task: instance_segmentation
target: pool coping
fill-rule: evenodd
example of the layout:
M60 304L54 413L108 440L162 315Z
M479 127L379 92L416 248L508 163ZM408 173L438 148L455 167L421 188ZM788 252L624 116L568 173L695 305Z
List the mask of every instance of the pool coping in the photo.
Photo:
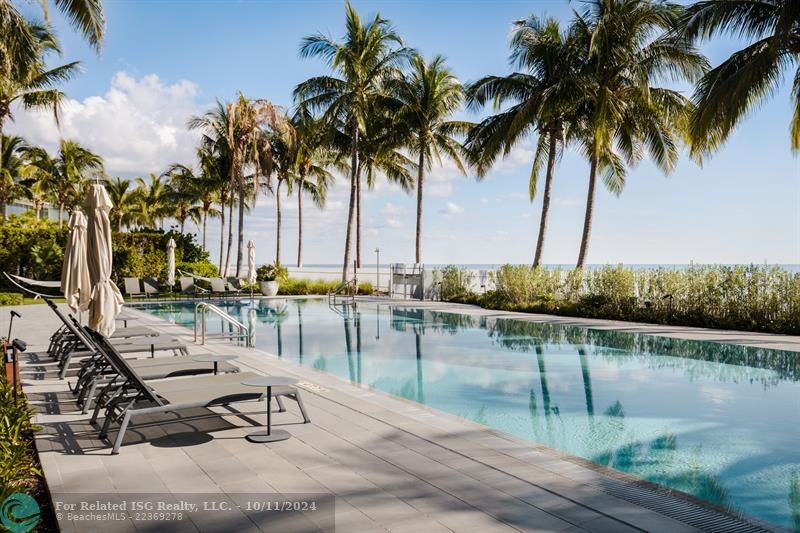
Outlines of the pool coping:
M247 348L252 352L266 355L283 363L332 379L342 386L348 386L376 395L385 397L414 409L426 411L437 417L468 427L518 445L527 447L555 458L592 471L629 486L631 493L646 491L645 500L632 494L625 495L618 491L610 492L602 484L586 482L601 491L688 525L696 526L668 508L656 508L652 500L673 499L715 514L711 519L729 519L737 531L753 531L786 532L792 531L757 518L638 477L544 445L423 404L370 387L309 366L299 364L258 348ZM467 304L456 304L441 302L427 302L369 297L357 297L356 301L408 307L417 307L431 311L462 313L466 310L479 311L471 314L493 318L522 318L532 322L541 322L540 317L563 319L552 315L535 315L526 313L504 312L500 313ZM654 332L616 328L616 324L648 327L653 325L593 319L579 319L587 324L570 323L564 324L559 321L546 320L551 323L594 329L606 329L651 335L659 335ZM193 330L187 326L171 323L160 317L136 307L141 303L177 303L195 300L184 299L137 302L125 306L154 320L185 330L187 335L193 335ZM266 300L304 299L323 300L325 296L315 295L260 297ZM714 342L726 342L748 346L753 345L720 340L714 341L682 336L677 332L673 337ZM681 327L680 329L708 331L719 334L721 330ZM226 341L212 340L205 346L227 345ZM345 406L371 418L371 413L360 410L351 405ZM250 297L237 297L226 300L240 300ZM494 465L483 463L486 467L498 469ZM797 338L798 346L796 351L800 351L800 337ZM516 477L515 473L504 471L508 475ZM313 389L302 387L309 392L314 393ZM326 396L327 401L337 401ZM243 363L254 370L259 369ZM471 458L481 463L480 458ZM722 332L736 334L743 332ZM753 334L758 336L771 334ZM530 481L517 477L522 481ZM698 521L703 522L703 516Z

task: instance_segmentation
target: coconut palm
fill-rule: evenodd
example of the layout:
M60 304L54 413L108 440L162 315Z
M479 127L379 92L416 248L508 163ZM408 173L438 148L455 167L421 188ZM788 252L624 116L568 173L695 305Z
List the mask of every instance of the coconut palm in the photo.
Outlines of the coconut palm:
M28 146L23 137L3 135L0 139L0 178L0 216L5 222L8 202L25 195L25 186L21 179L26 171Z
M325 35L317 34L306 37L299 48L301 57L322 57L341 77L327 76L318 76L305 81L298 85L294 92L296 100L309 109L324 111L323 120L332 127L342 123L350 136L350 194L347 218L342 280L347 281L351 254L352 231L358 179L360 139L369 118L368 109L373 101L385 98L384 81L400 75L399 68L408 58L411 51L403 46L402 41L389 22L378 15L364 25L356 11L348 2L346 6L346 34L342 41L338 42Z
M31 33L30 28L25 19L11 0L0 0L0 25L4 30L0 39L0 62L8 63L24 61L30 57L30 52L34 50L36 39ZM54 5L94 48L99 51L104 36L105 26L105 18L102 2L98 0L54 0ZM46 22L49 18L48 1L41 2Z
M177 163L170 166L166 172L170 176L173 183L180 190L184 191L192 200L192 204L196 202L200 205L192 205L188 209L189 216L201 227L202 235L202 248L206 250L207 240L207 223L209 218L220 216L220 211L214 208L214 204L220 198L220 190L224 187L227 176L220 175L217 168L217 162L213 154L200 147L197 152L199 171L195 172L191 167Z
M416 187L417 191L416 222L415 262L421 264L422 210L425 169L430 170L433 162L442 165L442 154L450 159L462 174L466 174L461 155L461 145L454 136L466 133L471 125L467 122L451 120L451 116L460 109L464 96L464 91L461 83L446 66L443 56L437 56L428 62L421 55L414 55L411 62L411 71L403 78L390 82L392 92L402 105L396 116L396 122L401 130L407 130L408 138L407 149L418 158Z
M241 268L243 253L244 217L247 201L248 190L254 195L258 190L261 178L269 173L272 169L262 169L263 151L268 144L264 141L265 129L276 124L282 120L283 113L279 107L263 99L249 100L240 93L236 100L227 104L217 102L217 106L202 116L191 119L188 124L191 129L201 129L204 133L202 144L204 148L226 158L231 192L229 207L229 218L232 218L233 203L238 200L239 209L237 259L237 275ZM232 240L232 220L229 222L228 251L225 263L225 274L227 274ZM248 177L244 174L247 167L253 167L254 171L250 176L253 186L248 189Z
M361 210L362 176L368 190L373 190L379 176L385 176L389 182L399 185L407 194L413 190L416 165L403 151L408 136L399 127L393 116L399 111L399 102L394 98L387 99L383 98L369 106L367 114L369 120L365 123L363 132L359 137L358 163L356 187L355 215L355 263L358 268L361 263ZM349 163L351 137L341 125L328 129L328 141L335 153L334 165L340 171L349 173Z
M140 203L131 181L117 176L109 180L105 186L112 204L113 204L110 214L112 229L118 231L123 227L128 227L139 222L136 216Z
M140 177L135 178L136 188L136 197L138 201L138 215L142 223L151 227L158 227L162 229L164 220L171 214L173 214L173 207L170 187L167 179L163 176L150 173L149 178L149 182Z
M498 113L485 119L471 131L465 144L471 161L480 177L484 177L498 157L508 155L513 147L535 132L538 136L529 182L529 197L532 202L537 196L540 171L546 160L545 180L538 236L533 265L540 266L543 255L555 167L564 147L564 130L569 127L581 91L579 71L582 63L581 55L569 32L562 32L556 19L543 19L531 14L527 19L515 22L511 42L511 63L520 70L506 76L487 76L471 84L467 89L467 99L471 108L481 107L491 102L496 109L509 105Z
M703 0L689 6L681 20L682 30L689 38L709 38L720 33L754 41L705 74L698 84L693 99L697 107L692 116L690 133L693 153L709 152L723 143L742 119L765 99L775 93L786 73L793 75L792 100L793 114L790 122L792 150L800 150L800 3L795 0Z
M287 184L287 193L296 193L298 205L298 232L297 267L302 267L303 235L303 196L308 195L319 208L324 207L328 188L334 181L334 175L327 169L335 165L335 160L328 147L324 125L320 120L316 119L305 109L300 108L292 115L291 124L295 132L296 151L295 156L293 177Z
M48 69L45 63L46 56L52 53L61 53L54 35L45 26L29 25L29 30L35 40L34 55L21 63L15 63L13 68L0 69L0 141L2 137L4 125L7 120L13 120L12 106L17 105L24 109L52 109L57 121L60 104L65 94L55 88L57 84L70 79L78 70L78 61ZM8 1L0 0L0 6ZM1 43L4 37L0 37Z
M681 92L657 86L657 82L666 78L694 81L708 69L706 60L685 37L675 33L683 8L676 4L643 0L587 0L585 9L576 16L574 23L576 34L586 58L585 74L590 80L582 90L581 119L569 135L580 143L590 165L589 182L583 232L577 268L583 268L586 261L591 233L597 177L599 173L610 191L618 196L624 187L628 166L637 164L646 154L665 174L673 170L678 158L678 143L685 135L691 103Z
M28 152L28 157L46 188L51 194L59 208L58 223L60 228L63 222L65 209L71 210L76 206L80 204L83 198L83 187L88 179L102 177L103 169L103 160L99 155L95 154L74 141L61 139L58 154L52 158L45 149L39 147L31 148Z

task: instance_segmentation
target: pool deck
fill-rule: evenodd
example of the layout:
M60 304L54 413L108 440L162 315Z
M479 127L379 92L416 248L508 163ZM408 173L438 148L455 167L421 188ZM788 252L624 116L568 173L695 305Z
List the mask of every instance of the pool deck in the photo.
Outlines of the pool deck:
M204 346L192 345L191 331L137 310L128 311L141 317L129 325L147 325L188 342L192 354L213 353L235 354L242 370L296 378L312 421L304 425L294 402L286 401L288 412L273 414L273 425L291 432L292 439L269 444L252 444L243 438L265 419L264 403L240 403L229 409L210 408L226 417L210 416L207 408L158 416L173 422L163 425L148 424L144 417L130 428L120 455L110 455L110 442L97 439L97 431L75 407L65 381L59 381L45 351L50 333L58 326L57 317L43 304L16 308L24 318L15 320L13 335L30 343L21 368L24 392L39 411L34 422L44 427L35 439L50 492L57 493L333 493L335 498L337 532L498 532L502 531L597 532L661 531L673 533L708 530L703 524L733 519L692 502L484 426L363 387L260 351L216 340ZM469 306L429 302L420 307L497 317L507 317L800 351L800 337L717 331L488 311ZM134 531L126 522L104 524L102 531ZM759 530L744 521L727 522L743 531ZM3 313L0 330L7 331L7 313ZM62 531L74 531L70 523L61 522ZM364 298L370 302L391 303L385 299Z

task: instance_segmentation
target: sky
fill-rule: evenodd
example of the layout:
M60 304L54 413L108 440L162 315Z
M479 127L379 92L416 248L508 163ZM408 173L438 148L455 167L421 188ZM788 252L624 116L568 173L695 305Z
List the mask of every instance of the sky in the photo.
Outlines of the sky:
M186 120L209 109L217 99L229 100L239 92L290 107L293 87L309 77L330 73L321 59L301 59L297 53L302 38L317 31L339 39L345 30L343 1L106 0L107 33L99 56L54 11L50 15L62 43L64 61L81 60L83 72L62 87L68 96L58 129L49 113L17 110L7 130L53 150L60 137L74 139L104 157L107 173L127 178L162 172L172 161L193 164L197 133L186 130ZM722 150L704 162L702 168L683 155L675 171L666 177L647 160L630 171L625 189L618 198L599 186L588 262L593 264L800 263L800 158L791 154L789 139L790 95L788 82L739 126ZM542 198L531 203L527 196L533 138L522 142L482 180L460 174L450 161L434 167L425 180L422 261L431 264L453 263L486 264L532 262ZM487 74L507 75L511 23L532 13L557 17L566 22L579 3L565 0L496 1L466 0L361 1L352 2L364 18L379 13L390 20L407 44L426 56L443 55L454 72L465 84ZM363 196L363 263L374 263L374 249L381 248L381 262L414 262L414 218L416 198L383 181ZM556 170L544 263L573 265L577 258L586 201L588 165L577 152L568 149ZM347 211L348 180L340 176L323 211L304 203L304 264L341 264ZM275 259L275 198L262 196L247 218L245 240L254 239L259 263ZM297 229L296 198L283 199L282 263L292 265L296 261ZM722 37L701 46L714 66L742 44ZM219 224L210 222L208 244L214 262L218 258ZM463 118L477 122L492 110L461 114ZM22 7L40 18L38 1ZM200 232L188 223L187 231Z

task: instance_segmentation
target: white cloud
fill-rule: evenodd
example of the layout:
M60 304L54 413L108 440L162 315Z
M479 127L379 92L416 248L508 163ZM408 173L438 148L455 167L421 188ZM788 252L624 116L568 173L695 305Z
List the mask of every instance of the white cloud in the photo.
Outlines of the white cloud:
M464 208L452 202L447 202L445 208L439 210L440 213L448 215L455 215L460 214L464 212Z
M489 203L489 199L486 197L482 197L479 199L480 203L485 204Z
M74 139L104 158L107 172L111 174L119 173L142 174L161 171L172 162L194 162L194 151L199 133L187 130L186 123L191 116L201 113L203 109L196 105L197 86L192 81L182 80L170 85L164 83L155 73L137 79L125 72L118 72L112 78L110 87L104 95L87 97L81 101L68 99L64 102L60 118L60 132L49 111L15 111L16 120L8 129L26 138L29 142L42 145L51 150L55 150L60 138Z
M399 206L391 203L387 203L383 209L383 213L387 215L394 216L398 215L404 212L405 210L403 206Z
M403 225L401 221L395 218L387 218L386 221L386 225L391 228L399 228Z

